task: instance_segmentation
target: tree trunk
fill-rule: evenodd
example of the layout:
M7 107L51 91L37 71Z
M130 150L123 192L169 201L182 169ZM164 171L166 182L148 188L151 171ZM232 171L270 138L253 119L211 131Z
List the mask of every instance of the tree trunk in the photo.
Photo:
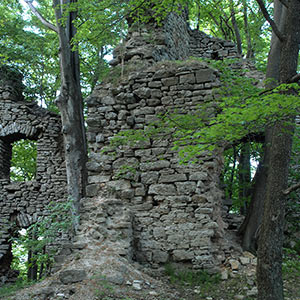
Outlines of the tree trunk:
M68 20L66 25L62 24L63 15L59 0L53 0L60 44L60 52L61 84L60 94L57 102L61 115L63 131L65 151L66 167L68 186L68 192L69 198L73 201L76 215L78 215L80 201L85 195L85 189L87 177L85 165L87 155L83 111L83 103L80 84L79 57L78 52L72 50L72 39L76 32L73 22L76 17L76 12L68 12ZM63 4L68 4L78 2L75 0L68 0Z
M235 14L234 5L233 0L231 0L230 3L231 17L231 21L233 28L235 36L235 38L237 46L237 50L239 55L242 55L242 42L239 29L236 21Z
M250 59L253 58L254 58L254 50L252 44L251 35L249 30L248 17L248 8L246 0L242 0L243 8L243 12L244 26L245 34L247 42L247 51L246 58Z
M266 87L268 89L274 88L278 83L280 79L279 70L280 66L281 46L280 40L273 31L271 39L270 50L268 56L266 75L267 82ZM274 20L278 27L282 33L284 29L284 25L286 18L286 9L279 0L274 0Z
M239 159L238 174L239 190L239 200L241 204L240 212L242 215L246 215L248 207L248 199L250 195L251 175L250 153L250 143L246 143L241 145L241 147Z
M256 253L257 249L257 234L262 221L262 215L266 190L268 169L270 153L270 142L272 138L272 130L268 127L265 131L264 156L262 164L259 169L259 173L257 174L252 193L251 194L251 203L245 219L238 232L242 235L242 245L243 249L251 252ZM273 33L272 35L270 49L268 57L266 77L267 81L266 88L269 89L274 88L278 83L280 79L279 75L281 48L281 43L277 36ZM286 9L279 0L274 0L274 20L280 31L283 31L286 15Z
M38 277L37 275L38 271L37 258L39 253L38 252L31 249L28 250L28 255L27 259L28 263L27 276L28 281L36 281ZM31 240L36 241L37 239L37 235L35 230L28 232Z
M263 171L264 165L260 162L253 180L253 191L251 197L251 201L248 210L248 212L238 232L239 235L242 235L242 246L243 250L248 251L256 255L257 247L257 235L258 229L262 219L263 211L263 200L262 196L264 193L265 186L264 184L266 179L264 177L266 173Z
M266 129L264 148L264 153L262 161L260 161L255 175L253 179L252 187L250 192L251 198L250 205L246 217L243 222L238 232L239 235L242 235L242 246L244 250L256 254L257 251L258 235L257 235L262 221L263 215L264 203L267 180L268 168L269 163L270 143L270 135L271 129Z
M228 196L230 200L232 200L233 192L233 188L234 178L236 170L237 156L237 151L236 146L233 146L233 164L231 168L230 180L229 185L229 189L228 189L229 191Z
M271 136L271 142L269 164L266 188L266 194L264 208L263 220L259 234L258 253L257 279L258 285L258 300L280 300L284 299L283 293L282 270L282 255L283 235L285 212L285 198L282 191L287 188L288 170L292 145L293 127L289 118L289 123L282 121L276 123L272 129ZM298 62L300 35L300 0L290 0L285 19L283 34L284 38L280 43L280 83L287 83L296 73Z
M274 126L271 143L270 161L267 180L266 191L266 195L263 214L263 221L259 232L258 249L258 255L257 278L259 295L258 300L279 300L283 299L282 264L282 254L283 236L285 209L285 200L282 191L287 188L288 168L291 153L292 139L292 128L283 122L279 122Z

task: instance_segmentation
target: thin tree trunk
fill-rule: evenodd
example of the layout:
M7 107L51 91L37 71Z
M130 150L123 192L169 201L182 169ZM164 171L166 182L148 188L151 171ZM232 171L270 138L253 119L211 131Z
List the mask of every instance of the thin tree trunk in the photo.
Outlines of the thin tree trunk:
M235 36L237 46L237 50L239 55L242 55L242 42L239 29L236 21L235 14L234 4L233 0L231 0L230 3L231 17L231 21L233 28Z
M251 35L249 30L248 15L248 8L246 0L242 0L243 6L243 12L244 26L245 34L247 42L247 51L246 58L250 58L248 59L254 58L254 51L253 49Z
M36 281L37 279L38 268L37 261L38 252L35 251L31 249L29 249L28 254L27 261L29 265L28 264L27 277L28 281ZM37 240L37 236L35 230L32 231L28 233L31 240L35 241Z
M250 195L251 175L250 153L250 143L244 143L246 144L242 144L240 152L239 163L238 171L239 193L239 200L240 200L242 204L240 210L241 215L246 215L248 207L248 199Z
M238 234L242 236L242 246L243 250L251 252L256 255L257 247L257 232L262 219L263 211L263 200L260 196L264 194L263 191L265 188L264 181L266 180L262 177L266 174L263 170L263 163L260 162L253 180L253 190L250 203L247 214L242 224L239 229Z
M233 187L234 177L236 170L237 154L236 146L233 146L233 165L231 169L230 183L229 190L229 199L232 200L233 191Z

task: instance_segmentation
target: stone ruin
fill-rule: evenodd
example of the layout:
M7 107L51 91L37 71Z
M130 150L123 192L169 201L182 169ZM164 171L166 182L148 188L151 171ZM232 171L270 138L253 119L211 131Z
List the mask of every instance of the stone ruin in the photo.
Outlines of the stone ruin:
M57 115L32 103L25 102L22 93L22 79L20 75L15 72L2 67L0 71L0 284L14 280L16 275L10 268L12 258L10 238L16 235L19 230L28 228L28 226L37 221L39 217L47 215L47 210L45 209L50 202L57 202L66 199L66 178L64 160L63 141L61 131L60 117ZM14 182L10 180L10 165L12 153L12 143L22 139L25 139L37 141L37 157L36 159L37 167L35 179L31 181L21 182Z
M97 217L89 224L96 222L100 228L84 232L85 238L89 233L95 242L109 239L113 240L120 254L131 260L147 264L154 267L169 262L190 264L195 268L214 270L224 261L225 255L230 252L224 238L224 230L226 226L221 217L222 193L219 187L219 178L223 164L222 153L204 153L199 159L203 163L182 165L176 152L172 150L172 140L162 134L161 138L148 138L133 145L110 147L110 139L123 130L145 128L157 120L159 115L175 112L181 114L194 114L201 111L201 105L214 100L213 89L220 86L219 74L206 63L194 59L186 60L190 57L221 59L238 57L233 43L210 37L201 32L190 30L183 16L169 14L162 27L150 23L140 27L132 26L125 41L114 49L114 58L110 63L113 67L107 81L97 86L91 96L87 99L88 117L86 121L88 125L87 133L90 157L87 167L89 172L87 194L91 198L103 198L98 203Z
M152 22L141 26L133 25L130 29L126 40L114 50L111 74L107 81L96 87L88 99L87 134L89 150L87 197L82 200L81 225L74 239L74 245L63 249L57 261L62 261L71 254L72 249L84 249L85 243L97 245L110 244L116 253L132 261L137 261L154 267L169 262L187 263L195 267L214 271L231 251L224 237L225 222L221 219L222 193L219 187L219 177L223 163L221 153L206 153L199 159L204 163L181 165L176 152L172 150L172 139L165 137L147 139L134 145L121 146L116 149L110 147L110 139L122 130L133 129L143 129L156 120L158 116L167 112L188 113L197 113L202 104L213 100L213 88L220 86L219 74L206 63L195 60L186 61L190 57L221 59L238 57L233 43L208 36L201 32L189 29L184 16L170 14L161 27ZM60 119L57 115L35 105L24 101L19 81L6 78L2 69L0 81L0 242L0 277L2 282L9 281L8 274L12 258L10 238L17 229L25 228L47 213L46 207L49 202L66 199L66 181ZM37 141L37 173L35 179L29 182L10 182L10 166L12 143L23 138Z

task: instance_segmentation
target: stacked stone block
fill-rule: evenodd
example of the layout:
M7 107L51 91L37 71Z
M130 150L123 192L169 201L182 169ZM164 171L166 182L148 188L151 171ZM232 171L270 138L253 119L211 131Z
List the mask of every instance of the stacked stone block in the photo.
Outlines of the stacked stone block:
M146 139L133 145L123 146L116 149L108 147L107 153L102 152L108 146L111 138L123 129L143 129L157 120L158 116L167 112L188 113L198 112L202 103L213 100L213 87L219 87L218 73L203 63L193 61L188 63L158 63L147 70L130 74L128 80L124 80L115 86L109 84L98 86L87 102L88 108L88 139L90 147L90 160L88 164L89 175L88 196L96 196L105 188L113 197L121 199L133 213L133 239L131 243L132 258L138 261L153 264L165 263L171 261L192 263L195 268L214 268L219 251L217 240L222 237L223 225L220 217L221 197L222 193L218 188L218 178L222 164L221 156L208 153L199 158L200 164L180 164L177 152L172 150L172 139L165 136Z
M0 277L3 282L9 280L5 275L9 269L12 256L10 252L11 246L9 240L14 233L16 229L26 228L40 218L48 214L46 207L52 201L56 202L66 200L66 178L64 162L63 142L62 137L60 119L57 115L39 107L36 104L24 102L20 92L15 90L16 86L14 82L6 80L5 74L1 74L2 78L0 90L0 205ZM10 182L9 174L10 170L10 163L12 148L12 143L21 139L37 140L37 169L35 179L27 182Z
M196 30L189 30L190 38L190 47L189 56L196 57L201 57L209 59L222 60L228 58L237 58L238 56L236 46L233 42L220 39L221 38L211 37L203 32Z
M132 26L125 41L114 49L114 58L111 62L113 69L107 81L96 88L87 101L88 109L88 139L90 150L90 159L87 165L89 175L88 196L102 199L122 199L122 205L114 207L120 210L129 209L132 215L132 223L127 230L133 233L123 238L129 246L126 256L138 261L155 265L171 261L189 263L196 268L214 269L224 258L224 250L222 246L224 224L221 217L222 193L218 187L219 177L222 166L222 155L218 153L206 153L199 157L200 164L180 164L178 154L172 150L173 140L166 134L159 137L146 138L135 144L113 148L109 147L111 138L122 130L133 129L145 129L165 113L197 114L203 103L211 103L211 108L206 114L213 114L213 89L220 86L217 72L204 63L194 60L183 62L191 56L212 59L232 58L238 56L234 44L216 38L212 38L201 32L191 30L188 26L184 15L169 14L161 27L152 22L141 26ZM178 59L181 62L170 62ZM107 236L107 240L113 237Z
M113 60L109 63L113 66L131 64L139 65L142 69L144 65L149 66L159 61L180 60L185 60L190 57L195 57L209 59L222 60L228 58L235 58L239 57L234 43L230 41L226 41L219 38L211 37L203 32L197 30L193 30L188 27L184 14L179 15L171 13L167 16L162 26L153 23L144 24L139 26L135 25L131 27L125 40L113 50Z

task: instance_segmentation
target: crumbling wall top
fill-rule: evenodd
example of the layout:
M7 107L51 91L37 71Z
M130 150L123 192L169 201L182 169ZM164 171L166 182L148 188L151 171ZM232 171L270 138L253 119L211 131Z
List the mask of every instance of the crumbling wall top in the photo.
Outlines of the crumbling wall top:
M23 94L24 86L22 82L23 77L21 73L18 71L12 68L8 67L4 65L0 65L0 99L10 99L16 101L21 100L22 102L23 98Z

